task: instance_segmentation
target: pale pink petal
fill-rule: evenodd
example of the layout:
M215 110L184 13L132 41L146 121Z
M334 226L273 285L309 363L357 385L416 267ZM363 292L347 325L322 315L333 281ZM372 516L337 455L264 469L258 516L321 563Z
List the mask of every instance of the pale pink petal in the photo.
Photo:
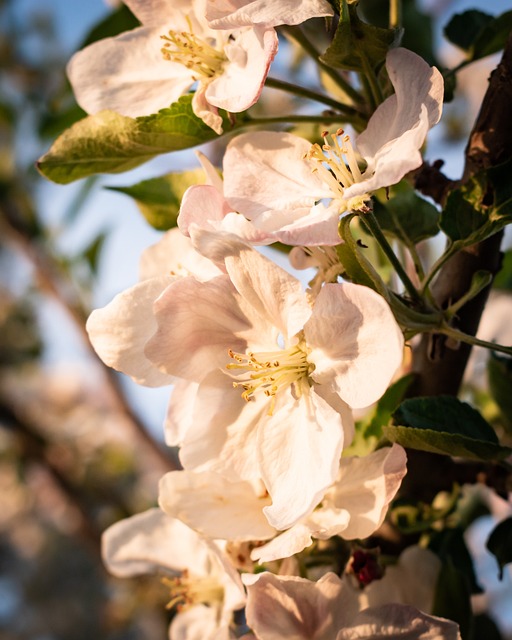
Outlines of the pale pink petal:
M152 114L176 101L194 82L190 71L183 65L165 60L162 55L160 35L165 32L165 23L160 27L150 28L142 27L122 34L114 38L108 38L94 43L74 55L68 65L67 72L78 103L87 112L93 114L106 109L115 111L123 115L133 117Z
M230 348L236 351L245 350L245 341L236 337L236 332L242 332L251 328L249 321L241 310L239 297L227 276L219 276L205 283L199 282L192 277L179 279L167 288L154 304L154 312L158 326L156 333L146 346L145 352L147 357L164 372L198 382L211 372L225 366L229 360L228 352Z
M208 101L206 94L210 81L211 80L206 80L200 82L192 98L192 107L194 114L219 135L223 133L222 121L222 117L219 115L218 108Z
M142 24L149 26L159 26L168 21L176 22L176 29L183 30L187 27L185 20L181 17L190 10L190 0L122 0Z
M298 208L311 208L320 198L332 196L330 192L316 175L312 173L309 164L303 160L312 145L306 140L288 133L260 131L262 132L243 134L234 138L228 146L224 158L224 195L232 207L250 219L268 210L286 210Z
M206 259L194 249L190 240L175 228L166 232L158 242L144 250L140 257L139 267L140 279L143 280L155 277L174 274L182 276L193 275L200 280L205 281L222 273L211 261Z
M338 577L331 573L325 575L316 583L298 577L278 576L266 572L259 575L258 579L251 584L246 584L248 592L246 614L248 624L259 640L335 640L336 631L353 612L357 600L341 599L342 585Z
M206 8L206 17L213 28L223 28L245 26L251 26L259 23L274 26L283 24L294 25L299 24L313 17L324 17L333 15L332 6L325 0L208 0Z
M406 457L405 450L399 445L394 444L391 448L387 447L361 458L356 457L342 458L340 472L337 481L325 496L320 512L324 509L328 510L332 508L345 510L350 516L350 521L337 533L346 539L362 539L366 538L376 531L383 521L389 504L396 494L406 473Z
M343 443L343 427L341 418L324 399L312 389L295 400L289 391L282 391L276 402L276 408L273 414L261 424L258 434L258 446L262 479L272 499L272 505L263 510L272 526L279 530L287 529L313 510L336 477Z
M177 280L169 276L146 280L119 294L105 307L92 312L87 321L86 328L93 347L105 364L132 377L137 383L152 387L161 386L172 383L172 377L159 371L144 354L145 345L157 329L157 323L151 311L153 302L167 287Z
M264 563L289 557L300 552L312 543L312 532L310 527L306 523L299 522L288 530L277 536L264 545L256 548L251 552L251 559L260 563Z
M312 350L308 358L316 367L311 376L318 384L332 384L343 400L353 408L366 407L381 397L402 361L403 353L403 336L387 303L379 294L364 286L349 283L324 285L315 300L312 316L305 326L306 341Z
M216 223L220 224L224 217L231 209L221 193L214 187L210 185L195 185L188 188L182 199L179 216L177 221L180 231L187 236L189 235L189 228L191 224L195 224L202 228L211 229L216 229Z
M205 173L207 178L206 183L216 188L221 195L223 192L223 181L219 171L202 152L196 150L196 155Z
M272 236L274 241L278 241L288 245L317 246L328 246L340 244L341 240L338 232L339 220L339 208L337 203L333 203L332 206L326 207L321 203L308 208L297 208L290 210L269 210L255 217L253 223L255 228Z
M197 534L180 521L171 518L159 509L155 508L118 522L107 529L102 536L102 556L105 564L110 572L119 577L125 577L159 571L178 572L187 569L204 574L209 563L209 551Z
M224 47L224 51L228 58L221 74L210 82L206 89L206 99L209 103L229 112L236 113L246 110L257 101L261 93L271 63L277 52L278 44L277 34L274 29L253 28L245 30L236 35L235 39Z
M165 441L167 445L171 447L180 445L183 441L187 432L193 427L193 409L198 390L198 384L187 380L178 379L174 384L168 407L164 425Z
M416 609L405 605L391 604L367 609L358 614L349 626L344 628L338 633L336 640L388 640L392 638L396 640L460 640L457 623L451 621L427 615Z
M178 519L196 531L210 538L237 541L246 541L272 538L276 531L270 526L263 515L262 508L270 503L270 498L259 498L249 483L243 482L231 482L212 472L173 471L164 475L160 482L159 497L160 507L170 516Z
M204 605L196 605L178 612L173 618L169 630L169 640L228 640L231 636L227 625L219 629L218 616L218 612L216 608Z

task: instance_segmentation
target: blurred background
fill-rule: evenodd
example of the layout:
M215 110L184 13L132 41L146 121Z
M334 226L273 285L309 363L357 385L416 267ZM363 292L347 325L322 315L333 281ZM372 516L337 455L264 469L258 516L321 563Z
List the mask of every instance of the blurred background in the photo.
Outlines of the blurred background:
M91 309L106 304L116 293L137 281L138 255L161 235L147 224L130 198L107 188L133 184L145 178L197 166L192 151L162 157L124 175L92 178L64 187L51 184L36 173L35 162L60 132L84 115L75 104L65 76L65 64L73 52L105 31L94 31L99 22L105 30L113 10L120 26L122 17L114 3L101 0L0 0L0 597L0 639L5 640L158 640L167 637L166 587L156 577L120 581L106 575L99 553L101 532L111 523L155 504L158 480L164 472L176 467L176 455L162 444L162 429L169 389L143 389L104 367L90 347L83 326ZM487 59L468 68L461 78L455 100L448 106L443 125L434 130L427 157L446 159L445 172L454 179L460 176L465 142L495 61ZM432 0L417 4L409 0L403 6L410 9L423 40L416 38L417 48L433 63L435 58L452 67L460 54L440 43L441 28L451 14L473 5L465 1ZM368 14L377 14L386 3L382 0L361 0ZM501 0L485 6L490 13L506 10Z

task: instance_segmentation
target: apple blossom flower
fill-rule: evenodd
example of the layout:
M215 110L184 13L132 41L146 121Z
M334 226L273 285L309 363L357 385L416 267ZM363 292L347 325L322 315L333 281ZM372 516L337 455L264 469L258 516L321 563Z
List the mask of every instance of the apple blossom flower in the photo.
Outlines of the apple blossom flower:
M297 25L313 17L328 17L333 15L332 7L326 0L207 0L206 9L206 17L211 27L224 29L230 27L250 26L254 24L264 24L268 26L275 26L283 24L292 25Z
M222 544L204 539L178 520L171 519L159 509L151 509L114 524L105 531L102 538L102 555L108 570L117 577L127 577L135 575L158 572L170 576L163 581L171 588L170 606L178 605L179 609L174 617L169 630L170 640L215 640L234 638L230 631L233 613L244 606L245 596L239 574L231 565L227 556L223 553Z
M332 486L328 488L319 505L288 530L281 534L270 526L262 510L271 503L270 497L247 482L232 482L210 471L175 471L167 473L160 481L159 502L161 508L171 517L178 518L190 527L207 537L239 542L272 540L252 550L251 559L255 561L267 562L292 556L311 544L313 538L325 540L337 534L345 539L362 539L368 537L382 524L389 504L395 495L406 472L406 457L404 449L399 444L379 450L362 458L341 458L339 474Z
M84 110L93 114L106 108L131 117L148 115L168 106L198 82L192 103L194 113L218 133L222 133L222 118L217 111L221 108L234 113L246 110L257 101L278 46L277 34L273 28L259 25L225 30L214 30L208 27L205 18L205 0L123 0L143 25L139 28L93 43L72 57L67 70L77 101Z
M342 129L331 135L325 132L323 146L313 145L307 140L286 132L259 132L242 134L231 141L224 156L224 196L232 209L241 213L261 231L272 232L277 239L287 244L310 246L339 244L338 226L339 214L351 210L365 210L372 193L377 189L395 184L408 172L418 167L422 161L420 150L429 129L440 120L443 96L443 78L438 70L429 66L422 58L402 47L389 51L386 60L386 67L396 92L380 105L369 120L367 128L357 137L354 144ZM364 161L365 167L361 169L359 158Z
M173 281L155 301L153 309L158 329L146 345L145 356L164 374L179 377L197 386L193 404L178 409L179 414L191 417L179 456L185 468L218 471L229 479L263 483L273 502L263 510L270 524L278 530L289 528L314 507L337 476L343 442L352 436L353 425L349 407L366 407L381 397L402 359L403 336L385 300L367 287L347 283L324 286L311 307L299 281L237 239L198 231L195 242L210 259L223 257L227 274L202 283L191 277Z
M448 620L428 615L408 605L392 604L366 608L360 604L357 591L352 589L333 573L326 574L317 582L290 576L276 576L270 573L263 573L256 576L248 575L243 577L248 592L246 611L247 621L257 640L281 640L285 638L296 640L383 640L389 638L397 640L460 640L457 623Z

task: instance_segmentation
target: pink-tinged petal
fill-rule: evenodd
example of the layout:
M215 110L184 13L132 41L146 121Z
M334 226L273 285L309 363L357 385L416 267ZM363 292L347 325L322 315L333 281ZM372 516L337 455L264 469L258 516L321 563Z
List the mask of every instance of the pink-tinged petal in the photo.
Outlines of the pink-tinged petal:
M257 101L261 93L271 63L277 52L278 46L278 37L274 29L255 28L243 31L236 36L235 40L225 46L224 51L228 58L228 62L224 66L222 74L212 80L206 90L206 99L209 103L229 112L236 113L246 110Z
M431 127L440 120L442 109L444 85L442 75L435 67L430 67L421 57L405 49L399 48L390 51L387 56L386 65L391 80L395 89L395 94L382 103L372 116L365 131L359 135L356 141L356 145L360 153L366 158L373 158L383 146L390 141L400 137L408 130L414 127L420 118L423 105L427 109L428 126Z
M68 65L67 70L77 101L84 110L92 114L107 109L132 117L152 114L176 101L194 82L190 71L183 65L165 60L162 55L160 34L164 33L165 24L152 29L143 27L122 34L114 38L108 38L94 43L74 55Z
M180 445L189 429L193 427L193 415L192 411L196 398L199 385L194 382L178 379L174 384L170 400L164 425L165 441L167 445L171 447Z
M346 539L363 539L375 532L384 520L389 504L396 494L406 473L406 454L404 449L399 445L394 444L391 448L387 447L361 458L342 458L341 463L340 473L336 482L326 495L320 510L333 508L346 510L350 516L350 520L339 534Z
M258 433L258 447L262 479L272 499L272 505L263 509L270 524L278 530L283 530L292 526L314 509L336 477L343 443L343 427L341 418L324 399L312 389L296 399L288 392L282 391L276 402L276 408L273 414L261 424Z
M224 195L232 207L250 219L268 210L310 209L318 199L332 196L317 175L311 172L310 166L303 158L312 145L306 140L288 133L260 131L262 132L243 134L234 138L228 146L224 158Z
M298 280L250 247L241 243L237 247L233 247L232 253L226 255L225 260L226 269L234 285L240 294L256 311L263 318L280 332L286 339L291 338L300 331L311 314L311 309Z
M229 640L232 636L230 635L228 626L219 629L218 616L218 612L215 607L203 605L196 605L178 612L174 617L169 628L169 640Z
M415 608L404 605L391 604L378 607L373 607L365 610L358 614L349 627L343 628L337 635L336 640L388 640L392 638L396 640L460 640L458 625L454 622L425 614Z
M410 605L426 613L431 613L434 601L435 590L441 567L441 561L437 555L428 549L423 548L413 544L401 553L397 565L387 566L383 578L374 581L365 587L362 596L367 608L385 604L396 603Z
M202 152L196 150L196 155L205 173L207 178L206 183L216 188L219 193L223 194L223 181L219 171Z
M223 125L222 117L219 115L218 108L208 101L206 93L210 83L210 80L206 80L199 83L199 84L192 98L192 109L195 115L219 135L223 133L222 123Z
M212 262L206 259L194 249L191 241L176 229L171 229L163 235L158 242L144 250L141 256L139 266L140 279L143 280L164 275L176 274L181 276L192 275L203 282L223 273Z
M209 550L197 534L180 521L171 518L159 509L155 508L120 521L108 528L102 536L102 556L105 564L110 572L119 577L124 577L160 571L178 572L187 569L200 573L205 573L208 563Z
M270 498L258 498L250 484L242 481L231 482L212 472L173 471L164 475L160 482L159 503L164 512L170 516L178 519L194 530L210 538L237 541L264 540L272 537L276 531L268 524L261 509L270 503Z
M179 216L177 221L180 231L187 236L189 235L189 228L192 223L202 228L211 229L216 229L216 224L220 224L224 217L231 209L221 193L214 187L210 185L195 185L188 188L182 199Z
M312 532L310 527L304 523L300 522L291 528L271 540L271 541L260 547L256 547L251 553L251 559L260 563L264 563L289 557L300 552L312 543Z
M249 321L240 308L238 296L227 276L219 276L203 284L192 277L180 279L169 286L155 302L154 311L158 328L152 339L146 345L145 354L159 369L169 374L199 382L212 371L225 367L229 359L228 350L241 351L245 350L245 340L236 338L235 334L251 328Z
M254 228L273 236L274 240L290 245L315 246L330 246L340 244L341 240L338 232L339 220L339 212L337 204L333 202L333 206L326 207L320 203L309 208L299 208L284 211L270 210L263 213L254 218L253 222Z
M286 338L292 337L301 329L312 312L298 280L253 249L241 239L231 234L211 232L205 229L194 228L191 236L195 247L204 255L217 262L223 259L227 272L245 304L244 309L247 315L251 312L256 315L251 319L255 328L258 317L260 322L260 334L254 330L249 337L246 333L251 351L277 349L277 333L280 332ZM269 329L274 328L275 334Z
M185 469L209 469L215 471L232 480L242 479L254 483L258 482L260 476L258 467L256 434L260 418L267 410L266 398L262 397L247 402L241 398L240 390L233 388L229 379L222 372L210 375L200 386L193 407L189 407L190 425L180 451L180 460Z
M130 10L137 18L141 23L147 26L161 26L169 21L176 22L176 29L183 30L188 26L182 16L190 9L190 0L123 0Z
M251 26L255 24L263 24L273 26L284 24L291 25L296 25L314 17L325 17L334 15L330 3L324 0L208 0L206 7L206 17L211 27L224 29L231 27Z
M130 376L139 384L154 387L172 383L172 377L158 370L144 354L145 346L157 329L156 320L151 310L154 301L168 286L177 280L169 276L146 280L119 294L105 307L92 312L87 322L86 327L91 342L99 357L109 366Z
M248 624L259 640L333 640L347 613L352 613L355 602L341 599L342 585L338 577L331 573L325 575L316 583L301 578L288 576L277 576L266 572L259 575L258 579L251 584L246 584L248 592L246 614Z
M398 138L389 141L381 147L373 158L368 158L368 168L364 175L368 174L368 178L353 185L344 191L344 197L347 199L372 192L380 188L396 184L410 171L420 166L423 160L420 150L428 131L428 120L426 107L422 105L420 115L417 122L412 128L407 130Z
M315 300L312 316L304 328L307 343L311 349L308 360L316 365L311 377L320 384L332 384L343 400L353 408L365 407L378 400L387 388L403 357L403 336L386 301L377 293L364 286L349 283L324 285Z

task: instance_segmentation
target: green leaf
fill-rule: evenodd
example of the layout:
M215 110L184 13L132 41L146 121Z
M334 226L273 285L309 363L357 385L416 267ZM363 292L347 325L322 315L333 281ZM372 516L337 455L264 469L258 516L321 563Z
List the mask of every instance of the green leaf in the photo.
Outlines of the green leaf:
M454 44L466 52L470 61L474 61L497 52L504 48L508 36L512 28L512 10L495 17L478 10L469 10L461 14L454 15L444 31L447 38Z
M500 581L503 577L503 570L506 564L512 563L512 517L509 517L498 524L491 533L486 543L487 548L495 557L497 561L499 569L499 575Z
M195 184L204 183L204 171L199 169L178 173L173 173L153 179L146 180L134 185L126 187L109 186L108 189L126 194L134 199L147 222L156 229L164 231L176 226L180 206L183 195L188 187Z
M402 182L399 187L394 189L390 200L384 202L378 198L374 198L374 212L383 231L401 241L407 246L414 245L423 240L435 236L439 231L438 223L440 214L436 207L419 196L409 184Z
M472 613L469 589L466 578L462 572L456 568L453 562L450 558L445 558L442 563L441 568L436 585L432 615L453 620L459 624L462 640L469 640L472 626Z
M440 557L443 562L449 558L457 569L466 577L468 586L471 594L479 594L483 592L482 588L478 584L472 558L466 545L464 535L464 529L460 527L446 528L441 531L434 532L430 539L428 548L433 551Z
M155 114L134 119L107 110L79 121L59 137L48 152L41 157L37 164L39 171L49 179L60 184L66 184L97 173L120 173L134 168L160 154L192 147L217 137L216 133L201 120L194 115L191 104L192 94L182 97L168 108L162 110Z
M487 369L490 392L492 397L498 406L502 415L504 427L510 434L512 430L512 358L491 351L487 365Z
M478 10L472 9L460 14L455 14L451 19L444 29L444 35L451 43L465 51L470 52L474 42L483 28L493 20L493 16Z
M440 220L440 227L452 241L457 249L479 242L499 231L512 221L512 182L510 178L512 170L512 159L502 164L492 167L475 175L465 184L450 193Z
M508 250L503 253L503 257L500 270L496 276L493 282L493 288L507 291L512 292L512 250Z
M348 69L358 71L364 71L366 66L364 62L365 58L373 69L379 66L384 62L388 50L399 44L402 34L402 30L386 29L363 22L358 16L356 6L352 4L348 5L346 0L341 0L340 5L340 19L332 42L321 58L322 62L332 67Z
M399 426L384 427L383 434L392 442L396 442L405 447L441 454L480 460L501 460L512 453L510 448L501 446L493 429L476 410L469 405L451 396L438 396L435 397L416 398L405 400L394 414L394 420Z

